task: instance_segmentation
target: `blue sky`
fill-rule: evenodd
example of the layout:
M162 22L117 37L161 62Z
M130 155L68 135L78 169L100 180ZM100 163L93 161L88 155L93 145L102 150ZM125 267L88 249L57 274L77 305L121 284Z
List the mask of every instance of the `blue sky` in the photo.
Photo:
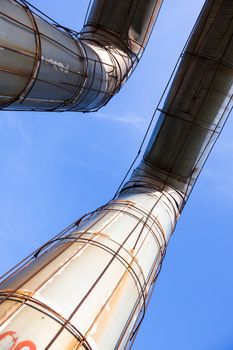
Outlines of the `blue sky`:
M204 0L165 0L148 47L136 71L120 93L101 111L89 114L69 113L64 114L0 112L0 158L1 162L0 183L1 192L0 201L0 271L5 271L78 217L106 202L112 197L137 151L150 118L197 16L203 4ZM233 121L230 117L225 128L209 159L183 212L169 246L162 270L144 321L134 346L134 350L154 349L168 350L233 350L233 304L232 300L233 286L232 270L233 262L233 192ZM63 25L79 30L82 26L88 1L67 0L59 3L55 0L32 1L37 6Z

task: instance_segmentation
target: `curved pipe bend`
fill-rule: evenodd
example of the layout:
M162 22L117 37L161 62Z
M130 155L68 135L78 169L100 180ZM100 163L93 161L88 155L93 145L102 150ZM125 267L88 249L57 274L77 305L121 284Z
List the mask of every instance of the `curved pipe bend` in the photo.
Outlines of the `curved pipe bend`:
M1 0L0 5L0 108L11 110L60 111L80 111L85 112L97 110L107 103L120 89L122 85L129 77L140 59L151 32L163 0L126 0L122 1L108 0L97 0L93 1L89 16L78 38L74 38L71 34L54 26L36 14L21 0Z

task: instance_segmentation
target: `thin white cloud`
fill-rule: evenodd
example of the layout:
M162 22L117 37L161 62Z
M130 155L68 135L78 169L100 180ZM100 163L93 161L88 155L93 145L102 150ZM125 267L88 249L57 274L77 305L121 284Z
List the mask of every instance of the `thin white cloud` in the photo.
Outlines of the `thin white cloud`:
M124 114L118 115L113 115L109 113L107 114L101 112L97 112L95 115L95 117L107 120L111 122L121 123L127 125L135 127L137 129L145 129L145 127L148 122L148 120L144 117L140 116L135 113L129 112Z
M16 129L17 130L19 135L23 141L26 145L30 145L31 144L31 140L30 137L23 124L23 121L19 115L11 112L2 112L0 116L0 126L12 129Z

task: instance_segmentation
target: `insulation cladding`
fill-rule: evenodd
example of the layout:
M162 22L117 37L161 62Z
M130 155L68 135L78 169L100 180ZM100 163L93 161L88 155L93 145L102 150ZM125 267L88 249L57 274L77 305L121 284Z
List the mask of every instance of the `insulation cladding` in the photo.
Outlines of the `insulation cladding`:
M181 55L181 61L174 78L164 104L160 109L160 116L152 135L143 158L140 168L150 172L151 176L183 192L186 199L189 195L202 168L226 121L228 116L232 109L233 99L233 0L207 0L205 5L188 43Z
M36 349L125 349L136 334L140 322L144 315L148 299L160 268L167 243L174 228L175 223L174 219L178 213L176 202L182 199L172 190L167 188L165 193L156 190L153 194L140 189L136 192L129 190L79 223L77 228L71 229L66 235L53 240L46 246L35 253L32 262L2 283L0 296L2 304L0 314L1 323L0 334L7 334L11 328L18 334L21 340L28 339L34 344ZM4 340L10 342L13 340L8 336ZM43 337L38 330L43 330Z
M0 0L0 109L9 110L62 111L81 111L86 112L96 110L106 104L112 96L118 92L122 85L129 77L142 55L161 5L162 0L137 1L139 0L119 2L111 0L94 0L88 19L80 34L69 29L47 21L36 13L22 0ZM115 11L111 11L114 6Z
M30 350L39 349L76 349L103 350L130 349L141 323L160 269L168 242L175 228L176 222L199 174L232 108L233 58L233 0L207 0L182 56L179 66L161 112L160 118L141 162L115 199L72 225L66 230L52 239L4 276L0 289L0 346L6 350L14 349L19 350L27 343Z

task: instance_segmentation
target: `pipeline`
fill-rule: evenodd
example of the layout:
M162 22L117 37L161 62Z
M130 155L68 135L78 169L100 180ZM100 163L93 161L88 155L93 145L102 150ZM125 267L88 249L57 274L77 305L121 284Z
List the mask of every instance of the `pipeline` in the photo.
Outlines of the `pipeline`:
M76 34L67 28L50 23L33 10L24 0L1 0L0 5L0 110L49 111L79 111L83 112L96 111L107 103L120 89L132 73L141 57L145 48L161 6L163 0L127 0L123 1L107 0L97 0L93 1L88 18L81 32Z
M164 104L160 111L160 116L152 135L141 163L138 169L138 174L142 171L149 172L150 176L181 191L186 201L206 160L221 131L232 108L232 99L233 89L232 85L233 65L233 42L232 38L233 32L233 0L213 0L206 2L203 11L191 37L182 55L181 61Z
M0 345L3 349L8 350L27 343L29 349L50 349L54 350L75 349L103 350L130 349L141 324L160 270L170 237L174 231L177 221L203 165L227 118L232 107L233 55L233 0L207 0L188 43L161 111L160 117L141 162L116 198L80 220L63 233L51 240L35 252L19 266L6 275L0 286Z

